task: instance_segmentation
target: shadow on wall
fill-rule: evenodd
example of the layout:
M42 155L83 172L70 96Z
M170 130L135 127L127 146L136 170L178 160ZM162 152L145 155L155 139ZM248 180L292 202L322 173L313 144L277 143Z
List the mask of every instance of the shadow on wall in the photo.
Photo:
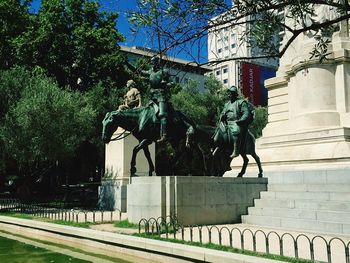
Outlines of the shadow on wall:
M105 176L102 178L101 185L99 188L98 195L99 195L98 200L98 205L99 209L106 210L114 210L115 208L116 191L119 187L113 179L113 171L107 169L105 173Z

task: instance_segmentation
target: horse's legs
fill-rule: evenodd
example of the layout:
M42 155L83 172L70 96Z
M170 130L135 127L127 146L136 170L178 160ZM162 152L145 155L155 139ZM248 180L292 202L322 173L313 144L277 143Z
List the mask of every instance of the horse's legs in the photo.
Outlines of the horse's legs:
M229 168L227 168L227 159L225 155L223 150L219 147L216 147L212 154L213 160L213 168L215 175L215 176L222 177L223 175ZM229 167L229 164L228 165Z
M254 153L250 155L253 157L257 164L259 171L258 177L263 177L263 171L260 160L259 156L254 152Z
M148 146L147 144L147 146L143 148L144 152L144 154L148 162L149 166L149 176L152 176L152 172L153 173L155 168L154 167L154 166L151 156Z
M245 174L246 170L249 160L247 156L245 155L247 154L241 154L242 157L244 162L243 163L242 169L241 170L237 176L237 177L241 177Z
M187 147L185 147L186 156L185 154L188 170L188 174L186 175L191 176L193 175L193 150Z
M206 176L208 173L208 167L206 159L205 152L199 144L196 144L196 147L201 156L203 161L204 173Z
M135 175L136 171L136 157L139 151L145 147L147 147L152 141L148 139L143 139L138 145L134 147L131 160L131 166L130 170L131 176Z

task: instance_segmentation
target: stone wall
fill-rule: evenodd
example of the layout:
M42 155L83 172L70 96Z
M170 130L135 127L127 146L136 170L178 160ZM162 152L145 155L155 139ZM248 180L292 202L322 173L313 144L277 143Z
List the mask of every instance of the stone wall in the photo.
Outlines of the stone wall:
M132 178L132 182L127 187L127 207L128 219L130 222L137 223L143 218L147 219L152 218L165 217L171 215L176 215L180 223L185 225L194 224L213 224L236 223L241 222L241 215L246 214L249 206L253 206L254 199L259 198L261 191L266 191L267 187L267 178L224 178L214 177L192 176L187 177L183 176L173 177L168 176L166 177L146 177Z

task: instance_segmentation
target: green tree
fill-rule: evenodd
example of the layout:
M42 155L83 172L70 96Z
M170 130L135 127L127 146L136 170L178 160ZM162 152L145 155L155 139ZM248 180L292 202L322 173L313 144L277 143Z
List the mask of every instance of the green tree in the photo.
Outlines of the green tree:
M117 43L123 40L122 35L116 30L116 24L117 14L98 10L100 6L98 1L82 0L42 0L38 14L30 14L30 21L25 31L13 40L16 52L17 63L21 65L34 66L39 66L46 70L48 74L56 79L60 87L68 85L72 88L82 90L88 90L100 82L102 82L106 90L123 85L127 79L123 67L124 58L119 51L119 47Z
M210 76L205 78L205 88L202 92L199 89L196 82L191 81L187 84L177 93L172 96L172 101L176 109L180 109L182 111L189 117L198 124L216 126L220 114L227 99L226 93L222 83L213 76ZM255 118L249 128L256 138L258 138L262 135L262 131L267 123L267 108L259 106L255 108Z
M182 111L195 122L201 124L211 125L215 125L219 113L222 108L225 101L223 94L224 89L222 83L215 78L210 76L205 78L205 87L203 91L200 91L196 81L189 81L179 92L173 95L171 99L176 109L180 109Z
M254 121L250 124L249 129L253 134L255 138L258 138L262 136L262 132L266 125L268 120L267 107L263 107L259 106L255 108L255 116Z
M42 0L38 13L30 13L28 6L31 1L10 0L6 1L0 0L0 70L5 70L0 73L0 123L1 137L0 142L1 170L13 159L22 167L20 171L34 171L39 165L46 166L57 160L68 169L76 169L71 165L61 163L64 155L66 160L84 162L82 155L87 156L86 148L89 152L98 153L91 165L97 162L102 166L103 146L100 139L101 122L106 112L117 108L126 80L130 78L123 66L125 58L120 52L118 44L123 38L116 28L117 13L100 11L99 0ZM56 132L52 122L45 132L43 125L56 113L60 113L56 128L65 127ZM45 105L45 98L49 102L52 97L56 100L60 95L64 101ZM32 74L38 67L43 71L39 75L35 75L38 79L36 83ZM72 118L69 124L66 113ZM45 86L50 93L44 93ZM29 147L30 142L36 147ZM70 104L76 102L75 108ZM51 80L44 76L51 76ZM77 162L75 167L81 165ZM78 93L73 90L83 91Z
M20 97L23 90L31 76L30 72L20 67L15 67L10 70L0 72L0 106L1 104L0 111L0 126L3 125L4 119L7 113L12 105L16 104Z
M1 140L5 146L6 154L17 162L20 175L31 174L40 167L48 167L58 161L64 161L74 156L79 145L90 137L94 130L94 123L97 113L84 95L80 92L60 89L55 81L45 76L40 70L36 70L31 76L27 73L23 76L18 76L19 79L23 78L27 81L22 83L22 90L21 95L16 102L11 105L0 130Z
M30 20L28 10L28 5L30 1L8 0L0 0L0 69L7 69L14 65L16 60L16 54L13 41L17 37L23 33L26 29L26 25L28 25Z

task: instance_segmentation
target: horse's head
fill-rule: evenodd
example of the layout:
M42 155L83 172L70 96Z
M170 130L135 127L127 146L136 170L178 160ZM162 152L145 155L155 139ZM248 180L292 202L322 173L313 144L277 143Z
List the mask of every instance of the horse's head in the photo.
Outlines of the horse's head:
M115 120L118 115L118 111L111 111L113 112L108 112L102 122L103 126L102 133L102 139L104 143L109 143L114 132L118 127L118 125Z

